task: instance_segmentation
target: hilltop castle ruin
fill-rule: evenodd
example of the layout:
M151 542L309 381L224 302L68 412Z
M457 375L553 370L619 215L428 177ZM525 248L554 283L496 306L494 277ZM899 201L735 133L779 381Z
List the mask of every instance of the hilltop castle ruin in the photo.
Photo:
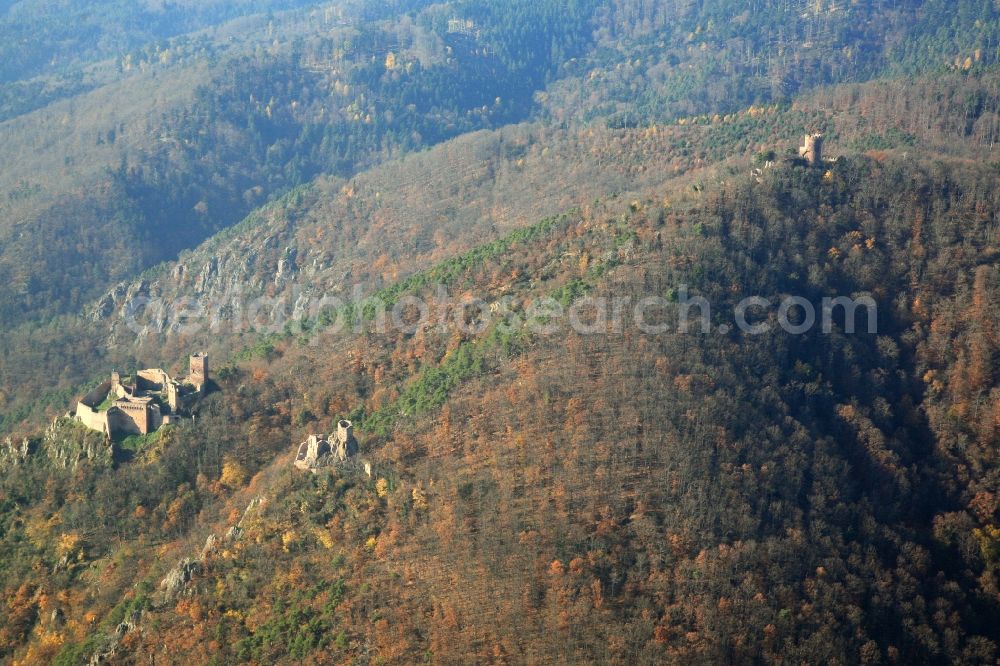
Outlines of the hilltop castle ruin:
M104 433L110 438L119 435L145 435L173 422L181 416L189 413L194 402L204 394L209 374L207 354L199 353L189 357L189 377L179 381L172 378L162 369L147 369L138 371L131 380L125 379L116 371L112 373L111 377L79 400L74 411L69 414L76 421L93 430Z
M813 133L805 135L804 144L799 149L799 153L800 157L806 160L810 167L815 167L823 163L823 158L822 153L824 138L823 133Z
M359 448L353 434L353 424L347 420L339 420L336 434L328 439L326 435L320 434L311 434L306 441L300 444L294 463L297 468L314 472L320 468L338 465L357 455Z

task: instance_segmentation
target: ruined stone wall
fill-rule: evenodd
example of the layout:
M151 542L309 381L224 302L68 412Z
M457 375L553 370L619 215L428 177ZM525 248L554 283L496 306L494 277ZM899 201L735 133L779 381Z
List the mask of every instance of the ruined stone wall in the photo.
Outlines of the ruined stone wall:
M129 395L129 391L123 384L119 383L117 386L113 385L112 389L115 399L120 399L125 397Z
M146 390L160 391L170 382L170 377L163 369L145 369L137 372L137 387Z
M93 430L104 433L108 433L108 416L107 412L98 412L81 400L78 404L76 409L75 416L76 420L85 426Z
M96 407L102 403L112 389L112 380L109 379L101 384L81 398L80 402L92 408Z
M141 404L117 403L108 413L108 423L111 432L139 435L144 435L150 432L150 415L148 406Z
M164 417L158 405L153 404L149 406L148 415L148 430L151 432L158 430L164 423Z
M169 409L171 413L177 413L181 408L181 401L178 388L176 384L172 382L168 382L166 385L166 396Z
M209 372L207 354L199 353L191 356L189 360L189 374L188 381L197 387L199 391L202 391L207 380Z

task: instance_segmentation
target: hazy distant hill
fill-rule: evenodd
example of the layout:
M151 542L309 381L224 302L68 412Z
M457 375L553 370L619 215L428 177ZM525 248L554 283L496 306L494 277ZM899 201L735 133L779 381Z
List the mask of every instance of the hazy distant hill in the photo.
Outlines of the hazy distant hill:
M91 62L115 57L141 46L220 24L237 17L321 4L307 0L186 0L164 3L115 0L91 0L85 3L58 2L51 0L23 0L0 4L0 28L5 38L0 51L0 82L25 80L41 74L55 74L69 71Z
M878 73L951 70L973 74L995 62L998 11L992 2L962 2L954 10L933 1L906 5L764 2L751 13L734 4L580 2L459 3L452 5L346 3L223 23L231 17L299 3L173 4L156 10L117 3L90 4L82 19L114 36L114 25L142 24L155 35L126 30L130 43L100 46L113 58L88 73L84 92L0 124L8 167L1 178L0 277L12 287L0 300L0 320L13 323L76 310L111 282L133 276L243 218L255 206L322 173L348 175L380 161L474 130L537 117L636 127L698 114L730 113L755 103L787 102L796 91L821 84L865 79ZM34 19L47 26L72 25L80 8L22 2L5 17L8 32L28 31ZM996 134L996 115L983 100L967 100L960 111L970 130L991 142ZM44 30L31 44L51 51L67 45ZM157 20L143 20L143 11L154 11ZM14 99L38 97L20 90ZM213 30L182 34L210 24ZM18 77L30 76L24 63Z

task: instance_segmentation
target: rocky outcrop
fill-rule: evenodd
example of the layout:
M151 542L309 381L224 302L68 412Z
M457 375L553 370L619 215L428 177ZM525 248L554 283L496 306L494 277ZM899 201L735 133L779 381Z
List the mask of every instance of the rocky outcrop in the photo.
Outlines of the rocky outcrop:
M218 257L212 255L203 267L198 277L195 285L195 289L198 294L204 294L217 276L219 272L219 262Z
M201 560L205 560L210 554L216 550L218 543L218 537L214 534L210 534L207 538L202 550L200 558Z
M103 647L91 656L88 662L88 666L98 666L102 664L113 663L118 655L118 650L122 640L129 634L140 629L140 623L142 615L142 611L136 610L132 614L117 625L113 634L105 637Z
M217 550L220 540L216 534L209 534L198 558L185 558L179 561L177 565L169 571L160 583L160 588L166 601L173 600L182 593L197 574L202 571L208 558ZM237 525L231 527L221 541L225 545L231 545L240 539L244 533L244 523L250 520L255 513L265 504L264 498L258 497L251 501Z
M185 558L178 563L167 575L160 583L160 588L168 599L172 599L179 595L193 578L201 569L201 565L200 561L189 558Z
M32 450L32 444L30 440L26 438L18 442L13 441L11 437L7 437L0 446L0 471L12 468L26 461Z
M293 247L287 247L284 254L284 257L278 260L277 269L274 279L274 283L279 286L294 278L298 271L298 267L296 262L297 254L297 250Z
M74 422L71 418L65 416L54 419L39 442L25 439L15 443L9 436L0 445L0 472L11 470L25 463L32 457L42 456L52 465L66 469L75 469L84 462L102 466L110 466L113 462L113 452L112 445L103 434L91 431Z
M134 303L137 299L148 295L151 285L145 280L140 279L132 283L120 283L99 299L92 309L90 317L93 321L99 321L111 318L115 312Z
M251 501L237 524L230 527L223 538L222 542L226 545L231 545L239 541L245 533L245 526L260 509L265 505L266 501L263 497L258 497Z
M91 317L92 321L98 321L109 318L114 313L116 306L114 299L111 294L106 294L99 299L93 310Z
M227 531L225 538L225 543L230 544L239 540L242 536L245 530L245 525L266 505L266 499L263 497L257 497L249 503L238 523Z
M241 539L245 531L239 525L234 525L228 529L224 537L224 543L229 544L235 543Z
M54 464L65 469L76 469L79 464L86 462L98 465L109 466L113 463L113 446L104 434L88 430L67 417L61 417L54 420L46 431L39 450Z
M109 318L120 304L125 296L128 287L126 283L120 283L99 299L92 312L91 319L97 321Z
M165 265L149 278L118 285L91 305L88 314L92 320L107 322L108 328L106 340L109 346L133 345L137 338L157 337L179 332L189 335L192 316L201 324L200 332L228 330L230 326L245 326L257 307L258 299L266 299L263 309L284 308L278 320L286 320L298 297L297 284L304 272L308 272L311 284L323 294L334 284L333 275L329 276L328 284L316 284L318 274L333 263L326 253L318 253L312 248L303 248L294 232L294 222L279 209L269 210L264 208L255 225L227 235L223 242L209 242L201 248L185 253L174 263ZM317 254L324 257L317 262ZM299 315L306 311L300 307Z

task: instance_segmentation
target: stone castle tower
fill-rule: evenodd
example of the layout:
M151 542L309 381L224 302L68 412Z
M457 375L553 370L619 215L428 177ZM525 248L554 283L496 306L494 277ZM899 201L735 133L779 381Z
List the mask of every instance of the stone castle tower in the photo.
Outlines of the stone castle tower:
M189 358L189 382L197 387L199 391L203 391L209 375L208 358L207 354L203 353L196 353Z
M338 422L337 439L338 442L347 442L348 440L353 438L353 426L351 422L347 420L341 420Z
M812 133L805 136L804 144L799 150L799 155L806 160L811 167L815 167L821 164L823 159L822 152L824 137L823 133Z
M353 435L353 426L350 420L340 420L337 425L335 456L341 461L345 460L349 457L354 456L358 451L358 444Z
M347 420L340 420L337 424L336 432L328 437L322 434L312 434L303 442L299 446L294 463L297 468L314 472L321 468L336 466L359 454L359 446L353 434L353 424ZM371 463L366 461L362 461L370 476Z

